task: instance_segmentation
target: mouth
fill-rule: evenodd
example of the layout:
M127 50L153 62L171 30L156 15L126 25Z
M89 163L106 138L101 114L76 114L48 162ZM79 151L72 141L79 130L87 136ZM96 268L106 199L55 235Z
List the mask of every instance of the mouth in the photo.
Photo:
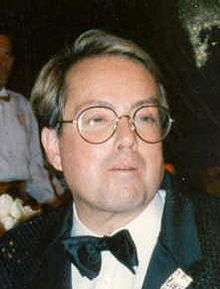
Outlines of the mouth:
M133 172L138 170L138 166L135 164L133 163L135 162L130 163L126 162L121 162L114 164L110 169L110 171L121 172Z
M110 175L113 177L113 176L118 177L128 177L130 181L133 177L139 175L138 168L133 166L115 166L113 167L109 170Z
M115 167L110 169L110 171L135 171L138 169L135 167L125 166L127 167Z
M134 157L126 155L127 156L121 157L119 157L113 160L109 166L109 171L112 172L133 173L139 171L141 167L141 163L139 159L138 158L134 156Z

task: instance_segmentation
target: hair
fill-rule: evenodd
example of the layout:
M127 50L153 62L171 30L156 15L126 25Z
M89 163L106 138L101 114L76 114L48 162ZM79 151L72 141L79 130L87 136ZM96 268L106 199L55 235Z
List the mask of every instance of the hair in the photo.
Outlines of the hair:
M147 70L151 73L159 87L159 104L169 109L165 94L165 91L161 82L161 78L159 70L153 60L147 52L133 42L100 30L88 30L80 35L73 43L68 45L59 53L46 63L46 64L42 69L33 88L31 95L31 103L38 119L40 128L46 127L51 128L60 129L59 121L61 120L67 99L67 96L65 92L65 83L66 77L70 69L78 62L86 58L101 56L112 55L118 56L132 60L145 66Z

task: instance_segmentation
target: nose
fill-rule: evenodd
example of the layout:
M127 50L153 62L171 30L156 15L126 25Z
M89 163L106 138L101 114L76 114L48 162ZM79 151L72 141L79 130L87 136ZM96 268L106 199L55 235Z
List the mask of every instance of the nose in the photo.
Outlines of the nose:
M133 124L132 123L129 116L126 115L119 118L116 133L116 147L121 150L121 149L126 148L135 148L136 144L137 135L136 135Z

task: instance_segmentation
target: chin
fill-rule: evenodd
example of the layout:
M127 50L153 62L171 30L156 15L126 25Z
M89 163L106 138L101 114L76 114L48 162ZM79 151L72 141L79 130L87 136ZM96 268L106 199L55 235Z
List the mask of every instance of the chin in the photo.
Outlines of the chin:
M145 207L143 203L136 203L138 204L130 203L126 203L120 202L122 203L112 204L105 204L105 206L101 208L106 212L114 214L132 216L134 215L135 216L139 214L143 211Z
M103 198L101 202L102 204L100 207L107 211L122 213L125 212L142 210L146 205L147 201L147 197L145 193L141 193L133 190L132 191L123 189L119 189L118 188L117 193L112 192L110 197L106 198L107 194Z

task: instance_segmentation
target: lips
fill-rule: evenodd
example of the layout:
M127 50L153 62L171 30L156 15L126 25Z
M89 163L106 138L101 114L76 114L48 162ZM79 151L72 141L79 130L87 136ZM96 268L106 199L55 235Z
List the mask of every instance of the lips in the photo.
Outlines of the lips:
M129 173L130 172L132 173L137 172L142 170L144 164L143 160L139 154L137 153L132 153L129 151L130 152L120 154L112 155L111 158L106 159L107 169L108 170L111 172L125 172Z
M112 164L109 170L112 171L136 171L138 169L138 165L136 161L121 160L117 160L114 164Z
M118 167L114 167L109 170L114 171L133 171L138 169L136 167L126 166L122 166L124 167L120 166Z

